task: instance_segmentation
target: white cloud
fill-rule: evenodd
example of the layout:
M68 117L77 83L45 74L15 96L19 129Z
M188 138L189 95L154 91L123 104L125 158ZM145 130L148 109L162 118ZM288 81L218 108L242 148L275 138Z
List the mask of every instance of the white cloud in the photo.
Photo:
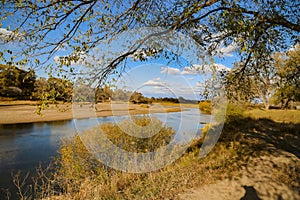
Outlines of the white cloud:
M166 67L161 68L161 73L165 73L175 75L175 74L188 75L193 75L206 74L210 74L214 72L215 71L230 71L231 69L222 64L220 64L216 63L216 64L207 65L203 65L195 64L191 66L187 67L184 67L181 72L178 68ZM193 78L188 79L191 80L193 80Z
M213 72L214 71L230 71L230 68L229 68L222 64L219 64L215 63L217 64L207 65L203 65L195 64L189 67L184 67L181 73L183 75L191 75L204 74L208 74Z
M161 89L162 87L163 86L159 86L155 85L157 86L153 86L153 89Z
M174 74L179 74L180 72L181 71L177 68L167 67L162 67L161 69L161 73Z
M3 36L1 35L8 36L14 33L11 31L6 30L8 29L0 28L0 35Z
M198 98L198 94L200 90L194 86L191 85L187 82L182 82L181 78L180 80L174 79L168 80L167 82L163 82L160 78L154 78L142 84L144 86L148 86L146 87L142 87L138 90L144 94L153 95L158 95L170 97L177 97L181 96L187 99L196 99ZM178 76L174 76L174 78L178 78Z
M160 81L156 79L157 80L154 79L152 80L148 80L147 82L143 83L143 86L151 86L162 87L166 85L166 83Z
M24 37L20 34L17 34L4 28L0 28L0 39L9 39L13 41L14 40L22 40L23 38Z
M194 87L194 91L198 93L199 94L204 92L205 88L205 83L203 82L196 82L195 86Z
M217 64L213 64L213 67L215 67L216 71L230 71L231 69L222 64L215 63Z
M220 39L224 38L224 36L228 34L228 31L224 30L226 31L222 31L212 34L211 36L212 44L217 44L218 46L216 50L216 56L219 57L231 57L235 56L232 54L237 51L239 47L239 46L235 38L229 45L225 45L223 40L220 43Z
M192 87L191 87L185 86L187 87L178 87L173 90L178 94L193 94L194 91Z
M233 42L227 46L223 46L217 49L218 55L216 56L223 57L231 57L235 56L233 54L236 50L237 52L238 47L237 43Z
M200 65L194 65L190 67L184 67L182 72L180 73L183 75L195 75L199 74L202 69L202 66Z

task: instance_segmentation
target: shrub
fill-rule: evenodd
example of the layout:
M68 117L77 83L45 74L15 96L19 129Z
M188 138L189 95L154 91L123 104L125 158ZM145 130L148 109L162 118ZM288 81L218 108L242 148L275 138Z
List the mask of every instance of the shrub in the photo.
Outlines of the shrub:
M171 141L175 134L174 130L168 127L163 126L162 122L158 119L145 117L134 117L132 122L128 120L123 120L120 124L110 123L106 123L95 127L83 133L82 136L77 135L73 138L64 142L59 152L61 156L59 160L61 177L69 183L73 182L73 179L79 180L92 174L106 173L107 167L100 164L89 151L89 142L91 142L102 149L110 150L110 146L100 136L99 131L103 132L108 140L109 140L115 145L126 151L137 153L143 153L152 152L161 147L167 145ZM150 137L145 138L132 136L133 132L135 136L146 132ZM114 154L114 152L108 151L108 154ZM101 153L102 156L110 156L103 153Z
M199 108L201 112L201 113L206 114L211 114L212 112L212 103L209 99L208 101L203 101L199 103Z
M168 144L172 139L175 134L174 130L168 127L163 126L162 122L156 118L140 117L133 117L133 124L131 121L127 120L122 121L119 125L112 123L107 123L102 125L101 128L109 140L113 142L116 145L125 150L132 152L144 152L142 153L153 151L160 147Z

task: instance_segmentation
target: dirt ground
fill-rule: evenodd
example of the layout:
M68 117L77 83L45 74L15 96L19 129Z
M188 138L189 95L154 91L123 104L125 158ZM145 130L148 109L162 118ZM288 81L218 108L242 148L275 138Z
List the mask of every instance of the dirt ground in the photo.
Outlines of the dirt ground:
M182 108L178 107L174 107L162 106L158 104L150 105L151 106L145 105L134 104L116 103L111 104L107 103L100 103L95 105L87 103L67 104L50 105L50 106L41 112L41 114L37 114L37 103L32 101L2 101L0 104L0 124L26 123L35 122L43 122L50 121L67 120L75 118L79 119L79 118L102 117L115 115L115 116L132 114L164 113L162 112L180 112Z
M268 119L245 118L240 120L238 126L233 131L231 126L227 131L232 131L237 133L240 137L239 141L244 143L243 149L240 153L240 162L238 172L239 176L230 176L226 179L220 180L208 185L201 185L199 182L199 187L189 189L178 195L178 199L202 200L206 199L213 200L266 200L300 200L300 178L299 174L300 170L300 123L292 123L278 122ZM289 121L294 121L293 116ZM284 114L285 110L280 112Z
M231 179L227 179L219 181L215 184L205 185L202 187L189 190L182 194L178 194L178 199L183 200L189 199L190 200L258 200L262 199L271 200L295 200L300 199L299 193L292 189L287 185L275 180L274 177L274 166L278 166L283 165L292 166L296 163L300 163L299 159L292 154L285 152L277 152L280 154L276 155L262 156L262 157L253 159L250 164L246 165L241 171L241 176L235 177Z

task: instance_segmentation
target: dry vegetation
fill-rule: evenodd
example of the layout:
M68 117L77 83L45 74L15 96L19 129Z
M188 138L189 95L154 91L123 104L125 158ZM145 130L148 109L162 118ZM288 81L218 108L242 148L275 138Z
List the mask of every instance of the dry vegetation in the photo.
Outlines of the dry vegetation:
M249 117L249 112L244 113L243 109L233 106L229 106L225 126L217 144L207 157L200 159L198 155L203 139L195 140L182 157L172 164L160 170L152 172L139 174L129 173L114 170L105 166L94 159L87 150L78 136L65 141L61 146L60 155L56 162L57 168L48 181L44 182L44 187L40 188L40 193L36 192L26 197L37 199L178 199L192 188L197 188L226 179L229 180L236 179L252 170L257 176L254 180L266 180L258 183L262 191L257 191L261 198L266 199L285 197L291 198L298 197L300 189L300 142L299 135L300 125L293 117L285 117L285 121L289 120L289 123L277 122L270 119L257 119ZM105 133L111 136L111 141L120 142L120 138L124 138L123 142L128 145L128 149L134 151L129 144L133 144L132 138L126 138L121 131L113 124L104 125ZM284 189L277 188L280 194L272 192L268 187L273 184L275 188L280 184L284 184ZM141 146L143 152L151 147L146 143ZM165 129L161 134L171 135L170 129ZM137 122L145 125L148 119L141 119ZM198 199L204 193L200 193L193 199ZM274 158L282 158L279 163ZM275 111L284 115L284 111ZM265 194L263 189L270 192ZM203 131L208 131L207 126Z
M185 103L181 103L165 102L161 102L157 103L154 104L158 104L164 106L178 107L189 108L199 108L199 105L197 104Z
M253 110L247 111L246 114L252 118L257 119L261 119L265 118L266 119L270 119L277 122L283 122L290 123L288 122L296 123L300 123L300 110L267 110L255 109Z
M199 108L201 112L201 113L206 114L211 114L212 112L212 105L211 101L203 101L199 103Z

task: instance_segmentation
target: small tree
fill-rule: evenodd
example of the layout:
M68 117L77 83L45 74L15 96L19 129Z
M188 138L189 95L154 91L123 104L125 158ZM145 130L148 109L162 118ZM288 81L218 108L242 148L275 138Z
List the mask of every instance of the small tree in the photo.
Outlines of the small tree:
M278 78L277 87L274 94L276 102L281 104L281 108L288 108L292 102L300 101L300 49L299 45L293 49L289 51L285 54L277 54L275 58L276 60L277 74Z
M106 85L102 88L96 88L96 102L102 102L109 101L111 99L113 91L112 91L108 85Z
M251 80L250 84L249 82L249 86L252 89L254 94L261 99L263 103L266 110L268 110L270 105L270 100L274 91L275 87L276 79L276 74L275 69L273 65L273 61L271 58L267 57L268 58L263 58L257 59L257 61L253 63L259 66L253 67L252 74L250 74Z
M50 101L49 100L53 103L57 102L55 101L60 101L69 102L72 100L73 88L73 84L68 80L63 80L65 79L51 77L47 80L44 78L40 78L36 81L35 85L34 98L38 100L46 101Z
M72 100L73 85L69 80L58 78L56 78L52 77L48 79L48 91L51 95L51 96L55 98L55 100L69 102Z

